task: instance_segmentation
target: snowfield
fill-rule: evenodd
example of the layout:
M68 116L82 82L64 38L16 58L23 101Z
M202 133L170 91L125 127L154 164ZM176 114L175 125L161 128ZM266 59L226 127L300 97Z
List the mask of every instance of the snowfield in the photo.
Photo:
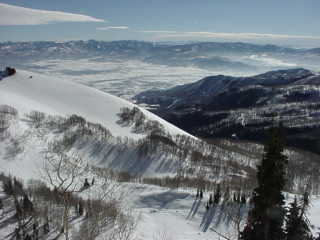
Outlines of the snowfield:
M131 126L117 123L119 120L120 109L126 107L132 109L135 105L127 101L92 88L66 80L44 75L18 70L14 76L3 78L0 82L0 105L8 105L17 109L19 115L17 119L11 123L9 130L11 138L4 141L0 146L0 157L3 162L0 165L0 170L8 174L16 175L23 179L27 180L31 177L39 176L37 169L41 168L44 155L43 151L54 136L50 134L45 138L38 137L34 130L30 130L30 127L25 115L35 110L51 115L56 115L62 117L66 117L75 114L85 118L89 122L100 124L110 131L114 139L111 144L100 143L94 140L84 140L80 143L81 155L88 159L89 163L105 167L109 167L116 170L129 172L133 174L142 174L152 176L156 173L167 175L175 173L176 163L170 157L155 153L151 156L143 157L133 148L125 147L118 143L115 143L117 137L134 141L145 138L148 132L136 132L132 130ZM148 111L138 107L145 115L148 120L157 121L164 127L164 131L172 136L179 135L192 136L153 114ZM101 149L98 152L97 147Z
M145 136L142 134L138 134L132 133L130 127L123 127L116 123L120 119L117 115L123 107L133 108L135 105L125 100L86 86L68 81L68 80L27 71L17 70L15 76L3 78L0 84L0 103L14 107L18 110L20 114L25 114L35 110L50 114L63 116L75 114L79 115L92 122L101 124L111 131L114 136L127 137L137 139ZM165 126L165 130L172 135L190 135L146 110L139 108L146 115L148 119L157 121Z

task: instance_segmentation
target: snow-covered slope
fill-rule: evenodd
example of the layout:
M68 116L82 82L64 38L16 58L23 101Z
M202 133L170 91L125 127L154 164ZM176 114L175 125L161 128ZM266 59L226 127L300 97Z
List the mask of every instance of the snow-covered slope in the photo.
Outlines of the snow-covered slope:
M120 109L125 107L132 108L136 105L119 98L85 86L71 82L66 79L59 79L55 77L18 70L14 76L3 78L0 82L0 104L5 104L16 108L20 113L28 113L33 110L51 114L61 115L62 116L76 114L81 116L89 121L101 124L112 132L111 133L115 136L128 137L138 139L145 135L133 133L129 127L124 127L116 123L119 119L117 114L120 113ZM147 119L157 121L163 125L166 131L172 135L190 135L169 123L149 112L143 109L139 109L146 115Z
M16 175L26 180L38 177L38 170L42 166L44 155L49 143L71 135L78 134L76 129L71 127L68 131L51 128L47 126L41 126L42 133L38 134L39 128L30 125L29 113L33 111L43 112L47 117L56 115L65 119L75 114L85 119L94 134L78 137L73 150L85 158L90 164L112 169L116 171L125 171L131 174L136 174L153 176L158 175L170 175L175 174L177 166L177 157L163 150L150 150L152 148L147 139L153 128L138 131L133 127L134 123L120 123L119 114L122 108L134 109L135 105L124 100L92 88L63 79L59 79L55 77L18 70L14 76L2 78L0 82L0 106L7 105L13 107L18 111L18 116L9 125L0 141L0 172ZM144 109L137 107L144 114L147 123L160 123L161 134L172 137L188 136L197 141L194 137L167 122ZM112 134L109 138L101 139L101 132L96 132L94 123L99 124ZM141 151L149 148L151 154L142 154Z

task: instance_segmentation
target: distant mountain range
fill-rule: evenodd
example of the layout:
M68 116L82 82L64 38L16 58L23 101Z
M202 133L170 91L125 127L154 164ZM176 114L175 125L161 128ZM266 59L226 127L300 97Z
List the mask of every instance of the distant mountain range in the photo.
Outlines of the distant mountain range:
M6 64L10 63L14 64L37 60L46 59L64 58L75 59L93 57L98 57L97 61L108 59L137 59L146 62L156 64L161 64L173 66L192 66L219 71L236 70L245 73L273 70L281 68L296 67L303 67L318 71L319 67L317 63L320 62L320 48L308 49L299 49L276 46L277 45L261 45L245 43L230 43L208 42L181 44L175 44L156 43L137 41L117 41L109 42L90 40L88 41L79 41L57 42L52 41L34 42L8 42L0 43L0 64Z
M305 69L300 68L294 69L273 71L250 77L235 77L220 75L207 77L194 83L179 86L166 90L145 91L134 98L139 104L147 104L152 107L153 112L179 127L195 135L207 138L225 137L249 140L263 141L265 137L265 130L274 124L281 123L286 128L288 145L320 153L320 75Z

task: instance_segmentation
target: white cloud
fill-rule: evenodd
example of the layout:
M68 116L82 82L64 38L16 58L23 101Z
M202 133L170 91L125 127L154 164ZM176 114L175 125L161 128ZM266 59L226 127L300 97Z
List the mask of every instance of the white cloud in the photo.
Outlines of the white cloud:
M0 4L0 25L35 25L46 24L56 22L105 22L104 20L95 18L90 16L83 15L57 11L50 11L46 10L34 9L22 7L1 3Z
M109 26L107 27L103 27L95 28L98 30L126 30L130 27L126 26Z
M161 31L155 30L141 30L143 31L138 31L136 32L147 33L170 33L168 34L173 33L179 33L176 31L163 31L159 30Z
M320 36L297 35L276 34L272 34L250 33L228 33L206 32L191 32L159 31L140 31L138 32L147 33L154 33L158 34L153 37L156 39L164 39L173 38L177 39L177 38L181 39L196 38L206 38L227 39L257 39L255 40L264 39L301 39L320 40Z

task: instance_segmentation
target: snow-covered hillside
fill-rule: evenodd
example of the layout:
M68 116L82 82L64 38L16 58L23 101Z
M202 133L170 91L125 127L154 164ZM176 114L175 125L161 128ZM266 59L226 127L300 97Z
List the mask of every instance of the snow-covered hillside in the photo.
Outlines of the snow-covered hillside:
M124 127L117 124L120 109L125 107L130 108L134 108L133 104L119 98L85 86L71 82L66 79L59 79L55 77L24 71L18 70L14 76L3 78L0 84L0 104L5 104L16 108L22 114L35 110L50 114L54 114L62 116L76 114L81 116L92 122L99 123L109 129L114 136L128 137L137 139L146 135L133 133L129 127ZM149 120L157 121L165 127L165 131L173 135L190 135L151 113L141 108L139 109L146 115Z
M194 185L175 189L145 184L143 180L171 176L187 176L194 182L199 179L205 179L214 182L232 183L248 195L253 182L246 182L254 172L254 168L261 156L262 146L253 147L252 144L234 144L220 141L213 144L205 143L177 128L149 112L124 100L85 86L76 84L66 79L59 79L55 77L18 70L14 76L3 78L0 82L0 172L17 177L27 185L29 179L43 179L44 162L48 159L46 154L52 150L52 143L59 143L67 155L77 154L83 158L82 170L91 164L90 169L77 179L76 185L81 186L85 178L95 180L87 192L78 194L85 199L95 199L104 189L98 187L103 185L103 179L94 166L103 167L107 171L111 170L132 174L131 183L119 183L116 193L124 195L121 203L134 210L134 215L140 216L134 234L137 240L168 240L172 239L185 240L220 239L217 232L234 239L237 232L231 218L237 204L222 203L210 208L206 211L205 205L213 188L207 188L203 199L194 199ZM5 228L3 223L8 222L14 211L13 199L4 194L0 182L0 198L7 204L0 216L0 239L11 239L18 222L12 221ZM121 120L121 113L131 113L135 107L144 114L143 121L159 122L163 130L152 135L152 131L138 131L131 122L125 121L126 114ZM310 210L314 233L318 232L318 206L312 206ZM85 221L85 217L72 215L75 219L70 222L74 232ZM244 224L248 205L246 203L241 210L242 224ZM104 239L105 230L95 239ZM287 154L297 158L297 153L291 151ZM52 230L53 236L60 230ZM318 204L319 200L315 197L314 204ZM293 179L297 184L301 179ZM116 183L115 177L110 181ZM110 188L110 182L105 182ZM50 180L45 183L50 185Z

